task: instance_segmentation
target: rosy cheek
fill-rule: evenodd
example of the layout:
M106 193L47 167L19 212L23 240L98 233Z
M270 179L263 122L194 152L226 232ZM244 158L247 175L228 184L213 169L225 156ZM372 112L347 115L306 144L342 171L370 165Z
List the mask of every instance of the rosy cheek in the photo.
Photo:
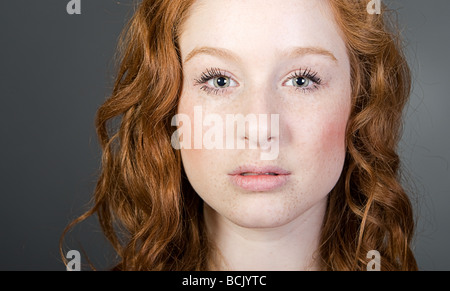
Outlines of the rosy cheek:
M329 119L323 124L320 139L319 137L320 147L319 145L320 151L317 153L322 156L322 160L323 164L322 166L326 167L330 170L340 168L343 164L345 157L345 150L346 152L345 141L346 129L348 117L347 114L348 111L343 110L343 112L336 113L333 117Z
M330 148L329 149L338 147L339 148L343 148L345 144L345 133L347 121L347 119L343 117L341 117L333 120L327 123L324 129L323 136L324 142L324 146L328 146Z

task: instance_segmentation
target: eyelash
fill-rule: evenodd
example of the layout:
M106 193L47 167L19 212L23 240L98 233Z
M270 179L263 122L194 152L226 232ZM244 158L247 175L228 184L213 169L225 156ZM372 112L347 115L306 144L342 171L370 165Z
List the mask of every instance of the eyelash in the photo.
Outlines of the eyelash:
M211 69L206 69L206 71L202 73L199 79L195 79L195 85L203 85L203 86L199 88L204 91L208 94L213 94L213 92L216 96L220 91L220 93L224 93L228 90L226 89L214 88L209 87L205 84L212 79L217 78L224 77L231 78L225 74L226 73L222 71L218 68L209 68Z
M295 91L300 90L304 92L304 93L308 93L312 91L317 90L322 83L322 79L318 76L318 73L313 71L309 68L305 68L307 69L299 69L299 70L292 73L286 80L283 84L284 84L288 81L297 78L305 78L310 80L313 84L312 88L307 88L295 87Z
M212 79L221 77L232 78L228 76L223 71L218 68L210 68L201 74L200 78L195 79L195 85L203 85L200 89L204 91L208 94L213 94L217 95L220 93L225 94L228 88L224 89L216 88L212 88L206 85L205 84ZM283 83L284 84L293 79L298 78L305 78L310 80L313 84L312 88L295 87L295 91L300 90L304 93L308 93L318 89L322 82L322 79L318 75L318 73L313 71L309 68L304 69L300 69L292 73Z

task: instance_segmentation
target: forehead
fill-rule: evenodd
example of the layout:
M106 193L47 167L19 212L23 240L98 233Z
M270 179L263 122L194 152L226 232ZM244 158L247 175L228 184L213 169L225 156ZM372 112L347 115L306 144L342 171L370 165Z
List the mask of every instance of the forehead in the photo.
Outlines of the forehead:
M345 43L342 38L330 8L327 0L229 0L225 1L217 0L197 0L193 5L185 22L180 37L180 42L182 57L186 58L187 54L198 47L216 47L223 48L255 61L271 58L291 47L317 47L332 52L338 60L344 58L346 54Z

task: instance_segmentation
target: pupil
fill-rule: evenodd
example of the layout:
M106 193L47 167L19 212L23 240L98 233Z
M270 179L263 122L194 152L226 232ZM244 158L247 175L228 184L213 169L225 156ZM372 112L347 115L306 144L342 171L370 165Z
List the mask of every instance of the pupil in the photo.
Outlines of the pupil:
M298 78L295 80L296 84L296 85L301 86L305 85L306 83L306 79L304 78Z
M216 82L218 83L216 84L220 87L223 87L227 85L228 82L226 78L225 77L221 77L219 78L218 78Z

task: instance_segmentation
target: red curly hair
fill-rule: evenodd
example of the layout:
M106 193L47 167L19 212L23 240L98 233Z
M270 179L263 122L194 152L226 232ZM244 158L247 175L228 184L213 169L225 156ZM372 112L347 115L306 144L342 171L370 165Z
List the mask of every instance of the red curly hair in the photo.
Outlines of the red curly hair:
M175 114L180 95L183 77L178 41L184 19L188 16L193 0L143 0L123 33L119 44L120 66L111 97L99 108L96 118L97 131L102 149L102 169L95 191L93 207L68 225L60 240L61 255L65 261L62 249L64 235L71 227L96 213L104 233L115 249L120 259L114 270L210 270L214 248L206 233L203 218L202 201L192 188L183 170L180 152L171 146L171 136L175 130L170 121ZM399 172L400 160L396 150L400 135L403 109L409 97L411 84L409 67L402 52L402 46L396 28L389 23L384 5L380 15L367 13L367 0L328 0L346 43L351 66L352 109L346 132L347 153L341 177L329 196L318 253L323 270L366 270L368 261L367 252L374 249L381 253L381 270L417 270L417 265L410 246L414 230L414 222L411 203L400 182ZM118 120L120 126L116 129L112 123Z

